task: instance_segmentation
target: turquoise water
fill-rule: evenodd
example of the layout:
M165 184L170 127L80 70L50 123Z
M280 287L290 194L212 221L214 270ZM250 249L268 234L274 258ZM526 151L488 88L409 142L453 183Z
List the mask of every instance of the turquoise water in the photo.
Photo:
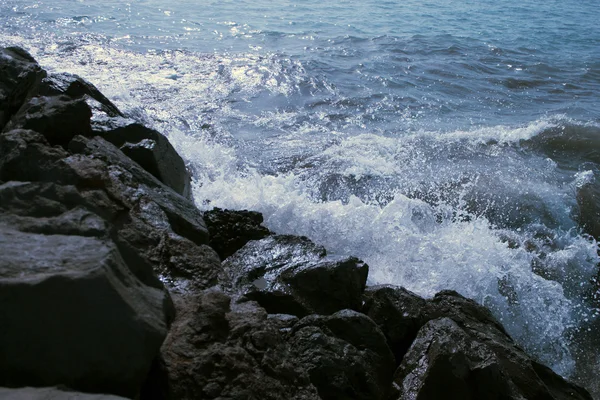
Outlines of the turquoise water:
M600 368L598 299L594 299L598 259L596 240L584 232L578 217L584 193L600 191L600 29L597 22L600 5L592 1L328 1L224 1L214 2L170 1L28 1L0 0L0 44L25 46L48 70L75 72L89 79L129 114L166 133L186 159L195 179L195 199L199 207L251 208L264 213L267 226L278 232L307 235L333 252L358 255L370 264L370 283L396 283L428 297L442 289L454 289L490 307L519 343L549 366L600 394L595 376Z

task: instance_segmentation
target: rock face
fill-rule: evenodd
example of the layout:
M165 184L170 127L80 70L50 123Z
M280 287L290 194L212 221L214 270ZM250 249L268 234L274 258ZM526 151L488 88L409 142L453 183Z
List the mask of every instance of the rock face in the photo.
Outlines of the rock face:
M263 217L260 213L246 210L240 211L224 210L219 208L215 208L204 213L204 218L211 237L209 243L215 250L223 260L229 257L251 240L260 240L272 234L269 230L261 225L263 222Z
M164 345L162 353L167 373L167 398L184 400L201 399L302 399L319 399L315 389L311 384L307 373L294 363L290 348L277 328L277 324L268 319L266 311L254 303L232 304L230 297L217 289L208 289L182 307L179 317L172 327L171 332ZM154 388L153 393L161 390Z
M110 395L91 395L50 388L33 389L26 386L58 386L91 393L106 393L144 400L229 399L515 399L591 399L587 391L571 384L531 358L516 345L488 310L454 292L444 291L428 301L402 288L388 286L365 287L369 267L357 258L328 255L325 249L304 237L273 234L263 227L260 213L216 209L202 214L189 199L190 179L184 163L163 135L126 117L91 84L73 74L46 74L24 49L0 49L0 387L0 397L12 399L118 399Z
M330 316L312 315L304 318L294 325L289 340L293 353L299 364L308 371L312 383L317 387L319 395L322 399L386 399L391 382L391 374L394 364L394 360L384 336L374 322L363 314L350 310L342 310Z
M419 399L443 398L462 399L496 398L501 399L592 399L585 390L570 383L529 357L522 349L517 346L487 309L453 291L442 291L432 299L427 301L404 289L390 286L370 287L366 293L363 311L368 315L382 328L399 366L394 376L395 398L400 399L410 398Z
M302 237L281 235L268 237L258 241L251 241L224 262L222 280L225 286L251 300L255 300L270 313L283 313L303 316L314 313L329 314L345 308L356 309L360 307L368 273L368 266L356 258L327 256L325 249Z
M92 236L101 232L99 221L93 221L94 215L80 215L82 226L67 227L66 231L92 235L87 236L21 232L1 224L0 249L0 302L2 306L0 313L3 328L0 332L0 374L3 385L16 386L27 385L46 386L60 383L87 391L120 393L126 395L136 394L132 382L143 382L150 364L168 331L166 317L170 312L170 299L164 290L143 285L128 269L115 246L108 241ZM86 222L97 228L89 230ZM101 372L102 380L94 376Z
M36 90L40 82L47 74L37 63L30 54L21 48L12 47L8 48L0 49L0 131L10 119L19 109L23 104L27 98L31 97Z

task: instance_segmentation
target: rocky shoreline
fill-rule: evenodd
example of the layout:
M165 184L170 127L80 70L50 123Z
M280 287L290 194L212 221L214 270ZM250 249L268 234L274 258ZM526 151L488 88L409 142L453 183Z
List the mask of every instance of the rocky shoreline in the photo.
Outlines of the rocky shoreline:
M368 266L358 258L333 256L307 238L272 233L262 226L262 215L249 211L213 210L202 214L190 198L190 178L183 161L163 135L128 118L90 83L70 74L47 74L23 48L0 49L0 398L13 399L321 399L592 399L587 390L570 383L527 355L509 336L487 309L453 291L440 292L432 299L424 299L398 286L366 286Z

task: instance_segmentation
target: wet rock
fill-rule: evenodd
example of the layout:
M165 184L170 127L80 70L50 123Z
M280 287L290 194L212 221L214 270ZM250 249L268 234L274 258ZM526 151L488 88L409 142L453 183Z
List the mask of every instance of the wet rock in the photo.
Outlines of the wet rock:
M12 387L29 385L40 386L66 385L84 391L115 394L132 397L136 394L167 332L167 324L173 311L167 291L143 285L132 273L121 257L116 247L108 240L91 237L55 234L49 235L19 231L2 223L0 231L0 318L2 325L0 332L0 385Z
M245 245L249 240L260 240L272 234L268 229L261 225L263 222L263 217L261 213L244 210L238 211L215 208L204 213L204 218L210 234L210 240L209 244L215 249L223 261Z
M76 75L67 73L54 73L47 76L41 80L37 93L40 96L56 96L65 95L73 99L85 98L88 97L94 100L99 106L97 109L109 117L123 117L121 111L108 99L91 83L84 79Z
M365 287L369 266L354 257L345 257L327 256L324 248L316 245L307 238L293 236L279 235L268 237L258 241L250 241L241 249L224 261L222 279L224 286L235 293L241 294L247 299L256 301L270 313L279 313L303 316L314 313L329 314L346 308L358 310L362 302L362 293Z
M41 80L46 76L46 72L42 69L28 52L21 48L14 47L0 49L0 131L3 129L10 119L21 107L26 100L32 96Z
M296 365L289 346L277 328L268 318L265 310L251 302L231 305L231 297L215 289L203 291L198 297L181 300L179 315L163 345L162 356L167 376L167 387L162 389L168 399L188 400L195 399L243 399L247 398L274 399L319 399L315 389L310 383L308 374ZM155 387L154 392L162 390Z
M505 374L500 362L492 350L483 343L474 340L450 318L442 318L429 321L420 331L395 374L394 379L399 391L398 399L454 399L458 400L471 399L517 399L521 397L513 390L512 383Z
M91 394L69 391L65 389L51 388L34 388L28 387L26 388L11 389L7 388L0 388L0 397L4 400L125 400L125 398L117 396L100 394Z
M597 240L600 239L600 182L594 177L594 181L577 188L577 205L575 218L583 230L583 231L592 236Z
M108 165L108 181L106 186L113 196L132 209L142 197L146 196L159 206L168 220L169 225L175 233L187 238L197 244L208 244L208 232L200 211L195 207L191 201L177 194L163 184L126 156L113 145L99 137L89 139L79 135L69 143L69 150L74 153L99 159Z
M161 244L161 254L163 258L159 272L163 280L171 292L176 292L180 293L190 290L196 292L216 285L219 272L221 271L221 263L219 258L215 251L207 245L198 245L174 233L170 233L163 236Z
M367 287L364 293L364 301L362 312L375 321L385 335L390 348L394 354L397 364L399 364L421 328L427 320L428 304L426 300L403 288L387 285Z
M524 352L510 337L499 322L494 318L489 310L470 299L464 297L453 291L441 291L430 302L431 310L429 314L430 318L438 318L443 315L452 319L476 341L484 343L494 352L505 374L514 385L519 395L514 398L540 398L567 399L591 399L589 393L584 389L567 381L546 367L541 365Z
M133 120L125 118L112 118L93 122L93 132L116 146L159 180L186 198L191 198L191 179L184 162L168 140L164 135Z
M49 97L41 96L31 98L12 118L5 128L5 131L16 129L27 129L35 131L42 134L48 141L51 145L65 145L76 135L91 135L91 130L90 119L92 114L90 109L86 102L80 99L75 100L67 96L55 96Z
M395 375L395 387L398 392L393 397L398 399L413 398L417 399L446 398L466 399L470 398L547 399L590 399L589 394L583 389L570 383L529 357L510 337L488 309L453 291L442 291L430 300L425 300L402 288L390 286L376 286L366 290L363 311L372 318L381 328L400 365Z
M289 340L293 353L302 367L308 371L311 381L316 386L321 399L383 399L387 397L391 382L394 360L383 334L372 320L363 314L350 310L342 310L330 316L311 315L300 320L293 328Z
M12 130L8 132L0 135L0 180L8 181L10 180L33 181L48 181L60 178L61 174L60 168L58 162L69 155L62 147L57 147L50 146L48 142L42 134L29 130Z

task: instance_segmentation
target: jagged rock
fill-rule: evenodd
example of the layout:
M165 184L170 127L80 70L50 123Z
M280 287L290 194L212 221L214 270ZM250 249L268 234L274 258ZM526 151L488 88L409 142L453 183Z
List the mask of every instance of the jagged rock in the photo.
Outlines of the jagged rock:
M364 293L364 304L361 311L375 321L385 335L391 350L394 354L397 364L399 364L416 336L419 330L427 320L428 304L426 300L407 290L389 285L367 287Z
M164 135L131 119L123 118L111 118L93 122L93 132L118 147L146 170L162 182L186 198L191 198L191 179L183 160Z
M454 399L458 400L471 399L519 399L513 385L504 372L500 362L492 350L483 343L475 340L461 328L449 317L428 321L420 331L395 374L394 379L399 391L398 399Z
M12 130L8 132L0 135L0 180L43 181L55 180L61 176L61 171L57 164L61 159L66 158L68 154L65 150L58 146L54 147L50 145L42 134L29 130Z
M113 195L131 208L144 196L149 197L154 203L158 204L167 217L169 224L175 233L187 238L197 244L208 244L208 232L200 211L195 207L191 201L175 193L127 157L112 144L99 137L89 139L79 135L69 143L69 150L76 154L85 155L99 159L106 163L109 167L107 188Z
M195 298L188 298L180 308L180 312L162 348L162 355L167 376L167 387L153 389L152 393L161 392L166 393L165 398L181 400L222 399L281 399L306 400L319 398L305 371L298 367L283 336L267 317L266 311L252 302L231 305L231 297L215 289L208 289Z
M359 310L362 300L361 296L365 286L369 266L354 257L345 257L327 256L324 248L316 245L308 239L303 237L281 235L268 237L258 241L250 241L241 249L224 261L222 279L225 287L234 292L242 295L247 299L256 301L270 313L279 313L303 316L314 313L328 314L347 308Z
M567 381L548 368L542 365L527 355L510 337L499 322L494 318L489 310L470 299L464 297L453 291L441 291L430 302L431 311L428 316L433 319L442 316L447 316L452 319L475 340L485 343L494 352L500 363L504 372L517 389L519 394L516 398L523 397L529 399L537 398L568 399L591 399L589 393L584 389Z
M40 81L46 76L46 72L41 68L29 53L19 47L0 48L0 131L3 129L10 119L37 88Z
M206 289L217 284L218 275L221 269L221 263L219 258L215 251L210 247L206 245L198 245L174 233L164 235L161 244L161 254L163 258L159 271L163 282L165 282L171 292L180 292L188 290L192 290L196 291Z
M402 288L390 286L379 286L366 289L364 311L381 327L396 358L401 364L395 375L395 386L400 392L394 397L400 399L411 398L420 399L443 398L491 398L534 399L590 399L589 394L583 389L570 383L529 357L510 337L488 309L453 291L442 291L430 300L425 300ZM496 388L485 393L485 385ZM450 393L456 393L456 397L448 397Z
M15 129L28 129L33 130L44 135L50 144L55 145L65 145L76 135L91 135L90 119L92 114L90 108L84 100L80 99L73 99L67 96L62 95L49 97L41 96L32 98L25 104L21 108L12 118L3 130L8 131Z
M6 388L0 388L0 398L4 400L126 400L125 398L117 396L101 394L89 394L76 392L55 388L34 388L29 387L25 388L12 389Z
M210 246L214 248L223 261L245 245L249 240L260 240L272 234L268 229L262 226L263 221L263 217L261 213L244 210L238 211L215 208L204 213L204 217L210 236Z
M330 316L311 315L302 319L293 327L289 340L292 350L298 361L309 373L311 381L316 387L322 399L363 399L368 400L385 399L390 389L394 360L383 334L372 320L363 314L350 310L342 310Z
M166 334L168 321L173 318L169 294L164 290L143 285L130 271L114 245L109 240L83 236L55 234L49 235L21 232L3 223L0 228L0 318L2 325L0 332L0 385L12 387L29 385L50 386L61 384L85 391L115 394L132 397L137 393Z
M108 99L91 83L84 79L76 75L67 73L53 73L42 79L36 94L40 96L53 96L66 95L73 99L84 98L88 97L95 100L95 104L99 104L97 109L109 117L123 117L121 111Z

